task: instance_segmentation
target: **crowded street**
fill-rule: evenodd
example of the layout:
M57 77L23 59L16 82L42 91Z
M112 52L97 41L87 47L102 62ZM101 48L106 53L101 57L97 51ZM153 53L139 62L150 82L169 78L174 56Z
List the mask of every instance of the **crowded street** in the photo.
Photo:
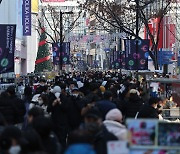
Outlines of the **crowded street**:
M180 32L180 0L174 0L50 0L0 0L0 154L180 154Z

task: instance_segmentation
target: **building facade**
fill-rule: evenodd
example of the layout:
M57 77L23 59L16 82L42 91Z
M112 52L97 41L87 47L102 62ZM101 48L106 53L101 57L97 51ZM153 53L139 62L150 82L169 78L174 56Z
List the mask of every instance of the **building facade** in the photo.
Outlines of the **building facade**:
M15 65L14 72L17 76L22 75L26 75L24 74L30 73L34 71L35 62L37 50L38 39L38 35L35 29L37 21L37 13L39 12L32 12L32 31L31 36L23 36L22 17L22 0L3 0L1 4L0 5L0 24L16 24L16 32L15 51L14 57ZM36 1L37 4L37 0L32 0L32 4ZM33 6L32 9L33 11Z

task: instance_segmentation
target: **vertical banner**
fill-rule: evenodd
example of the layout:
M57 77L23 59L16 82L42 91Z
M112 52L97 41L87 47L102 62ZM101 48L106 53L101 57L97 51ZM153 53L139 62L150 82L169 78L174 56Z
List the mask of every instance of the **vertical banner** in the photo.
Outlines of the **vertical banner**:
M62 47L63 51L61 53L60 50L60 43L54 43L52 44L53 56L53 64L55 65L59 65L60 63L60 52L62 56L62 63L63 65L70 64L70 42L63 42L63 49Z
M60 61L60 45L59 47L60 43L54 43L52 44L52 48L53 52L52 50L53 54L53 64L55 65L59 65Z
M120 68L122 69L126 69L126 60L125 51L120 51L119 55L120 54L119 58L120 56L120 61L119 59L120 63Z
M30 36L31 34L31 0L23 0L22 9L22 18L23 32L23 36Z
M0 75L1 73L14 72L14 55L15 45L16 29L16 25L0 25L0 37L1 35L0 40Z
M114 51L113 54L114 52L113 56L114 58L113 59L112 68L115 69L119 69L120 67L120 60L119 62L120 58L119 60L120 52L121 51L115 51L114 49Z
M63 42L63 46L62 57L63 55L62 61L63 59L62 64L65 65L70 64L70 42Z
M146 39L142 40L141 39L138 45L138 50L139 56L138 63L139 61L138 66L138 70L148 70L148 62L149 50L150 40Z
M148 68L148 57L149 53L148 55L149 49L149 40L125 40L125 49L126 53L125 51L126 61L126 69L129 70L147 70ZM136 41L138 44L138 51L136 51Z
M110 64L111 64L110 68L113 69L125 69L126 67L125 55L125 51L115 51L115 50L111 53L110 60Z

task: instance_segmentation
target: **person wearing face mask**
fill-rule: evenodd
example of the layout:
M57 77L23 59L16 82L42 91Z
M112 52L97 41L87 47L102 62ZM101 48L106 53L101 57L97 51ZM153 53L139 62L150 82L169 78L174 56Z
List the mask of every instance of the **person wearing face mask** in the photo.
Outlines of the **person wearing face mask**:
M6 154L6 153L9 154L19 154L21 151L21 145L23 140L22 139L22 135L21 130L14 126L9 126L5 128L1 135L0 140L0 153L3 154L3 153Z
M35 93L36 94L40 94L45 91L46 91L46 86L45 88L46 82L46 80L44 79L40 79L39 84L39 85L36 90Z
M152 118L159 119L159 117L157 109L158 104L161 99L156 97L151 97L148 102L147 104L143 105L143 106L140 110L137 116L137 118Z

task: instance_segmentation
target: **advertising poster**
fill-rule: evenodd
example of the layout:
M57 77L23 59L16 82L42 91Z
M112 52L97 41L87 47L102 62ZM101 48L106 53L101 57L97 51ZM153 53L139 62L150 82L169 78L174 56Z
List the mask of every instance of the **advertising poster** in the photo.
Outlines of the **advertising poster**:
M0 74L10 72L14 72L14 57L15 45L16 29L16 25L0 25L0 35L1 33L0 42Z
M148 146L152 145L152 146L156 144L155 138L156 134L157 125L158 121L157 120L145 119L127 119L127 125L131 138L130 138L132 146L133 145L150 145Z

